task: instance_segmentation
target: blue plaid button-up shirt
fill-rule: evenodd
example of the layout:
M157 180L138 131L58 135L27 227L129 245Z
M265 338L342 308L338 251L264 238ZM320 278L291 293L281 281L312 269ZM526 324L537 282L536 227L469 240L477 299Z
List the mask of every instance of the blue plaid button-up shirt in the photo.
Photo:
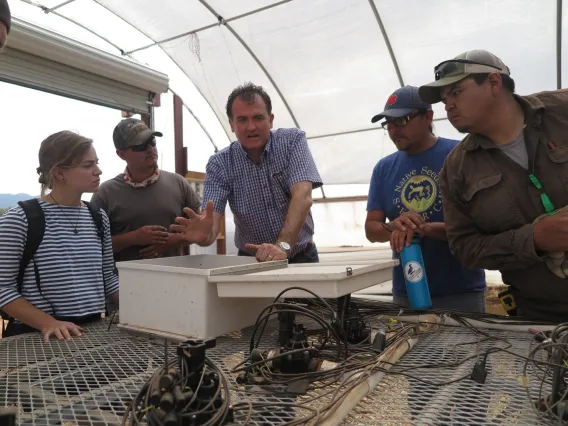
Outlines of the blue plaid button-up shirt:
M302 181L311 181L314 189L320 187L322 182L309 149L304 131L291 128L272 131L259 164L256 164L237 141L212 156L207 165L204 186L203 210L208 200L214 201L214 210L224 216L227 200L234 215L236 228L235 235L235 245L243 251L245 244L275 243L283 226L291 198L291 186ZM307 245L312 242L314 226L311 210L291 251L291 257L304 251Z

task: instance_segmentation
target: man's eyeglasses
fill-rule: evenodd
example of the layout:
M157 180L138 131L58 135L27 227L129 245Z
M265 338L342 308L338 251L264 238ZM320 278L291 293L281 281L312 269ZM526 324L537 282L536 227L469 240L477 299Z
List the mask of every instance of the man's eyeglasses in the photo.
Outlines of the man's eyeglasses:
M148 146L155 147L156 147L156 140L155 138L151 138L151 139L144 143L144 144L127 147L129 148L134 152L142 152L147 150Z
M502 68L492 65L488 64L465 59L452 59L439 63L435 68L435 80L437 81L443 78L447 75L458 71L458 64L471 64L487 66L503 72Z
M397 127L402 127L404 126L414 118L425 113L425 111L416 111L406 116L390 119L381 123L381 126L386 130L388 129L389 125L394 125Z

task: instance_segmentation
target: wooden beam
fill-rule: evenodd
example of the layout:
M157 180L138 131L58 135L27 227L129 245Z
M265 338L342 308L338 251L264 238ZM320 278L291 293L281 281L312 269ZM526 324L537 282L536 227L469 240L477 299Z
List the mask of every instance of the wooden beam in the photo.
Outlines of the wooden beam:
M319 203L317 204L327 203L350 202L356 202L367 201L368 197L369 196L363 195L361 196L338 197L333 197L319 198L313 199L313 203Z
M141 120L145 123L148 128L152 129L151 118L151 114L141 114Z
M205 178L205 173L199 172L189 171L185 173L185 176L186 180L190 181L194 181L198 182L203 183Z
M216 240L217 252L218 255L226 255L226 241L225 216L222 216L220 227L220 231L218 236Z
M181 98L174 94L173 102L174 124L174 135L175 157L175 172L183 176L187 173L186 167L187 163L184 157L183 125L183 104Z

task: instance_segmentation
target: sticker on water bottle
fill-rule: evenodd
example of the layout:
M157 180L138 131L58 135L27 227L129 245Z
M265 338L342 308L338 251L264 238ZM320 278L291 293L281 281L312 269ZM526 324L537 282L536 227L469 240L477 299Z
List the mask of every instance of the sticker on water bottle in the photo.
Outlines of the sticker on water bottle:
M424 274L423 269L420 263L413 261L409 261L411 262L406 263L404 267L404 274L408 282L416 283L422 280Z

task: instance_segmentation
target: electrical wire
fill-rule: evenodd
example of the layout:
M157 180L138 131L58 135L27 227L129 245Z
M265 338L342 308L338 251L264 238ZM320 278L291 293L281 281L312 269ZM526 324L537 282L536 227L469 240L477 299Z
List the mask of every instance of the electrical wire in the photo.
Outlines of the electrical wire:
M527 397L532 402L531 406L538 419L552 419L562 425L568 424L568 385L567 381L568 375L568 323L563 323L558 325L551 331L550 336L536 345L532 345L523 367L523 373L524 377L529 377L529 367L540 380L540 384L538 388L538 394L535 399L530 386L526 386ZM548 395L544 395L545 384L549 390ZM546 369L541 368L546 365Z
M490 324L502 324L504 323L512 325L534 325L536 324L549 325L552 323L545 321L537 321L530 319L526 319L510 317L488 313L477 313L463 312L445 309L430 309L426 310L418 309L412 309L395 305L390 302L376 300L357 297L356 304L362 316L377 316L379 315L396 317L402 315L418 315L422 314L458 316L463 317ZM309 305L316 306L316 303L311 299L304 301ZM330 301L330 306L336 306L335 301Z
M148 426L162 426L175 420L185 424L186 420L193 424L198 424L202 426L219 426L225 424L232 414L230 407L228 379L218 366L205 356L201 364L196 366L192 356L183 345L178 346L177 358L167 360L145 383L126 410L122 420L122 425L139 425L145 419ZM168 379L166 388L161 382L164 378ZM164 401L168 402L167 408ZM194 422L199 419L198 423Z
M393 305L362 299L356 301L358 316L349 315L345 318L338 318L336 303L321 299L311 292L313 299L281 299L290 290L305 290L297 286L283 291L258 316L251 334L248 357L231 368L231 374L243 374L257 377L254 382L241 382L233 388L220 384L215 395L224 395L228 405L228 392L235 392L241 397L232 407L232 415L238 414L238 424L249 424L257 419L260 410L269 410L271 416L286 417L286 425L317 424L330 415L341 402L345 400L353 389L364 382L374 373L383 372L387 375L408 377L412 383L422 383L434 387L442 387L470 379L471 374L455 376L448 380L429 380L422 375L424 371L440 371L439 377L444 377L444 371L451 371L481 362L485 366L492 356L501 352L525 361L524 375L528 377L530 369L542 381L536 401L543 400L542 395L548 387L556 396L537 415L549 417L562 412L568 392L564 377L567 367L549 355L556 349L563 359L568 359L568 323L560 325L552 331L545 341L537 345L532 342L528 356L520 355L501 331L489 332L475 327L471 321L494 322L498 318L488 315L439 310L436 314L450 317L459 324L429 323L406 324L396 319L401 310ZM460 328L476 337L470 341L456 343L449 347L449 359L445 357L445 362L425 363L406 358L397 364L389 363L387 356L394 347L407 339L437 333L445 327ZM274 351L274 333L266 333L267 324L279 313L294 314L297 323L305 326L305 342L298 348L289 345L284 352ZM165 374L177 360L172 359L168 364L157 371L144 386L129 408L130 425L139 424L145 415L149 426L160 425L156 411L148 403L158 376ZM354 344L346 342L343 320L363 318L372 328L385 333L386 346L384 352L374 348L371 333L361 342ZM301 372L281 372L274 361L299 355L308 355L327 363L326 368ZM276 397L297 398L298 393L293 393L289 387L301 381L306 381L305 396L295 402L275 402L265 398ZM223 411L215 412L214 405L210 404L200 410L212 415L209 426L222 424ZM183 362L178 366L182 377L189 375L189 365ZM474 350L468 354L460 355L459 347L474 346ZM204 381L205 370L201 370L198 387ZM535 322L505 321L510 323L531 325ZM528 396L533 401L530 390L527 385ZM499 323L504 323L504 317L499 317Z
M115 310L112 314L112 316L111 316L107 330L108 331L110 332L111 330L112 325L116 323L114 323L115 318L119 311L117 310Z
M347 342L344 325L347 320L360 318L351 316L340 318L331 304L314 293L299 287L291 287L283 291L275 298L273 303L265 307L258 316L251 333L248 357L233 367L230 374L244 373L246 377L251 375L259 378L252 383L261 386L268 384L275 391L271 394L284 394L288 393L277 390L279 386L289 386L302 381L307 381L308 399L302 398L302 404L280 405L280 407L293 407L298 410L310 410L306 404L318 407L316 411L310 411L306 417L295 415L296 420L285 423L289 425L310 423L315 424L332 411L356 387L368 378L374 372L387 370L380 361L385 352L372 347L371 333L361 342L354 344ZM305 324L309 330L305 332L306 340L311 341L311 347L303 344L301 348L281 348L282 353L275 350L269 351L258 359L259 348L270 347L263 339L269 319L281 314L294 314L295 324ZM295 372L284 373L275 368L275 360L293 357L300 354L313 356L321 361L331 361L325 369L319 368L315 371ZM386 347L414 334L416 325L397 324L393 326L381 327L387 335ZM285 294L292 290L300 290L312 295L313 299L288 299L280 301ZM257 405L253 403L236 407L245 410L256 409ZM247 392L246 384L241 391Z
M303 291L311 295L330 312L331 323L338 323L336 311L334 311L329 303L312 291L301 287L289 287L280 292L275 298L273 303L267 307L260 313L255 325L255 330L261 322L261 317L267 308L269 310L268 314L262 323L262 327L260 331L259 341L262 336L269 319L272 313L273 308L278 304L278 302L283 295L290 291L295 290ZM298 309L311 314L309 310L299 306L299 305L291 305ZM341 335L345 336L345 331L343 328L343 323L338 324L340 329ZM251 351L252 351L254 342L254 332L251 341ZM345 354L348 355L348 347L346 342L345 345Z

